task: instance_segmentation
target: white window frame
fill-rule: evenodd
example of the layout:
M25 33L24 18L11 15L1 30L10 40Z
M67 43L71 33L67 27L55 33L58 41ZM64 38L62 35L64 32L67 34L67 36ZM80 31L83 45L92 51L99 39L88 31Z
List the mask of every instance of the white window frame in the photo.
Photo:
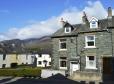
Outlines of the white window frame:
M95 17L92 17L91 21L90 19L90 27L91 29L95 29L98 28L98 21ZM95 22L94 27L92 23Z
M67 70L67 59L61 59L60 57L59 61L59 69L62 69ZM65 61L66 63L66 67L61 67L60 65L62 64L60 63L61 61Z
M90 61L89 58L89 56L86 56L86 69L97 69L96 66L96 56L94 56L94 61ZM93 63L93 65L92 67L90 63Z
M71 31L71 27L65 27L65 33L70 33ZM67 31L68 28L69 31Z
M95 43L95 35L88 35L86 36L85 37L85 48L96 48ZM90 42L93 41L94 43L94 45L92 46L88 46L88 42ZM93 36L94 38L94 40L88 40L88 38L89 36Z
M59 41L59 50L67 50L67 46L66 44L66 48L61 48L61 44L64 43L66 43L66 41L60 41L62 40L61 38ZM65 39L63 39L63 40L67 40Z

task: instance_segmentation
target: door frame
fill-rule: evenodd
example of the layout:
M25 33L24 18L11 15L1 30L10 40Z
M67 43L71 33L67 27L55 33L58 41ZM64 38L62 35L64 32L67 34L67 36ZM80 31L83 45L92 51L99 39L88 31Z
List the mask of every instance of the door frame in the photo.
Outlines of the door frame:
M79 69L80 71L80 65L78 61L70 61L70 75L74 74L73 73L72 66L72 62L76 62L77 65L78 63Z

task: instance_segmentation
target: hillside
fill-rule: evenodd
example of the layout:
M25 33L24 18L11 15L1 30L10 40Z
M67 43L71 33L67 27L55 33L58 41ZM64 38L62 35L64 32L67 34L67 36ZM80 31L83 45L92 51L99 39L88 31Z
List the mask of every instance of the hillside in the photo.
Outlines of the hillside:
M23 53L33 51L37 51L39 53L51 53L51 37L49 36L44 36L40 38L33 38L22 40L18 39L6 40L0 42L0 53L17 53L15 52L19 53Z

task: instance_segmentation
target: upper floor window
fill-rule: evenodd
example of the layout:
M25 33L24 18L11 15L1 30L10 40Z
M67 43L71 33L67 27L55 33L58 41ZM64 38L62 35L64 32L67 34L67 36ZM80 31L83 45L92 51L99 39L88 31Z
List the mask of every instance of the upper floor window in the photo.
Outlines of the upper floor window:
M90 19L90 26L91 30L93 28L98 28L98 21L95 17L92 17L91 21Z
M6 54L3 54L3 60L7 59L6 58Z
M94 48L95 46L95 35L88 35L90 36L85 36L85 46L88 48Z
M65 33L70 33L71 31L71 27L65 27Z
M66 50L66 39L60 39L59 42L59 49L62 50Z

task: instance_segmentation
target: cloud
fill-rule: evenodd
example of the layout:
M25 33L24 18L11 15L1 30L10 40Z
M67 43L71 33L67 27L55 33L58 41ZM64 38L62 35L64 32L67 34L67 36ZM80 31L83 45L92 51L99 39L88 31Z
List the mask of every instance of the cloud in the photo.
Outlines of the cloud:
M101 2L99 1L91 2L93 1L87 1L87 5L81 10L78 9L78 7L71 7L65 10L58 16L54 17L54 16L44 21L36 22L38 21L31 20L27 22L30 22L30 24L25 26L21 28L10 28L8 31L8 33L2 34L0 34L0 40L12 39L17 38L22 39L33 38L37 38L42 36L51 34L55 32L55 31L61 27L60 19L63 18L65 19L63 20L67 20L69 23L73 24L77 24L82 22L81 16L82 17L83 12L84 10L89 18L93 16L94 16L99 19L106 18L107 16L107 11L103 6ZM114 15L114 11L113 9L113 13ZM66 0L68 1L70 0Z

